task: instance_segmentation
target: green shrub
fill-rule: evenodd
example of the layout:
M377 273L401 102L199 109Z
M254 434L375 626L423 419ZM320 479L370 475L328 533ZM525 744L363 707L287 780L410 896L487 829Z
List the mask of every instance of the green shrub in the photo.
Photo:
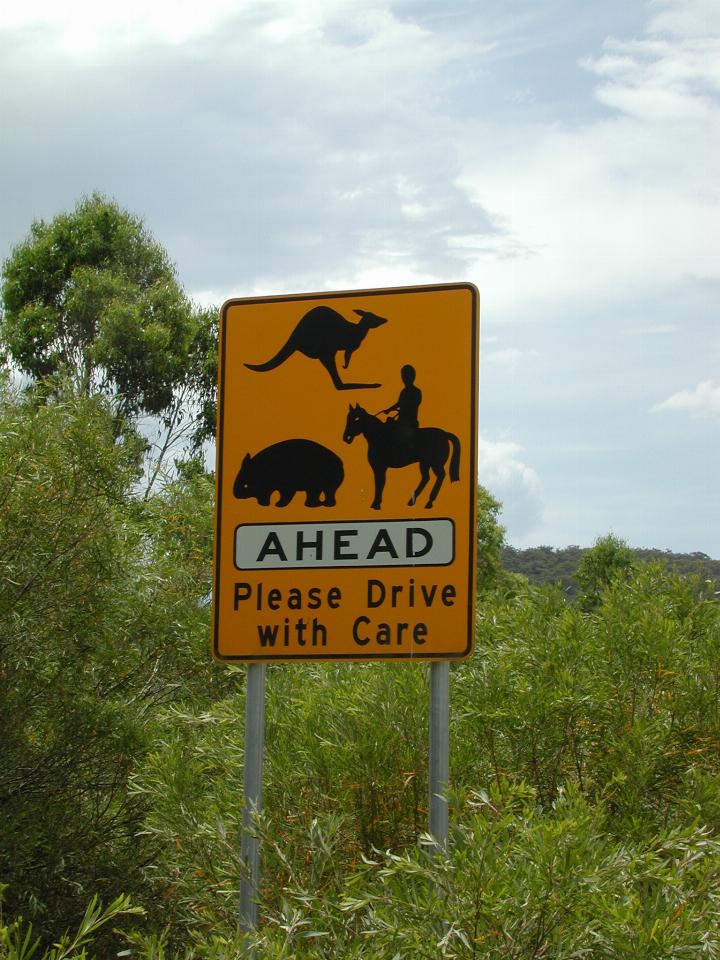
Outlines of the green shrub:
M96 897L92 898L79 924L77 932L73 935L66 934L52 947L42 951L40 938L34 938L32 924L24 922L21 916L8 924L4 923L2 917L2 895L7 888L0 884L0 960L63 960L86 960L87 956L86 948L93 940L98 931L110 921L121 915L137 915L143 912L140 908L131 906L128 896L120 895L104 909Z
M610 828L621 836L625 830L653 830L685 817L681 787L692 771L712 776L720 773L717 745L720 738L720 604L703 596L701 583L651 565L608 588L599 606L590 615L564 602L556 590L530 588L510 601L487 605L481 612L476 654L466 666L456 672L453 691L453 769L459 783L474 784L528 782L536 792L540 803L547 808L565 785L575 785L589 797L606 801Z

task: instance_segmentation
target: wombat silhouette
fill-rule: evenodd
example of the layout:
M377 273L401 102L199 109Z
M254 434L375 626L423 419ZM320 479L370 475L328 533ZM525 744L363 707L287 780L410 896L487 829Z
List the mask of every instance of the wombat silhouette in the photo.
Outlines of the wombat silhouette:
M332 308L320 305L311 309L300 320L285 344L276 355L264 363L256 364L245 363L246 367L254 371L265 372L277 368L295 352L300 352L309 358L319 360L328 372L336 389L341 390L380 387L379 383L343 383L338 373L335 356L337 352L344 351L344 370L348 367L352 354L357 350L369 331L386 323L387 319L364 310L353 309L361 318L358 323L352 323Z
M248 453L244 458L234 483L233 494L238 499L256 498L261 506L269 506L273 491L279 491L279 499L274 506L282 507L288 505L298 491L305 491L307 507L335 506L335 495L344 478L344 467L341 459L329 449L314 441L299 438L281 441L262 450L253 457Z

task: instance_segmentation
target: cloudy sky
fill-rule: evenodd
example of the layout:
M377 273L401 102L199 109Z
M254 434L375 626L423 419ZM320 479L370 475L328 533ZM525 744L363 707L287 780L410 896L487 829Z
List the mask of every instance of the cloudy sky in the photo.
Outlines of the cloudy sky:
M199 301L218 303L230 296L470 280L481 292L480 480L504 503L503 521L514 546L586 544L611 531L636 546L720 554L720 7L716 0L207 0L107 0L102 4L70 0L12 0L0 7L0 259L26 234L31 222L72 208L83 193L104 192L140 216L170 252L186 290Z

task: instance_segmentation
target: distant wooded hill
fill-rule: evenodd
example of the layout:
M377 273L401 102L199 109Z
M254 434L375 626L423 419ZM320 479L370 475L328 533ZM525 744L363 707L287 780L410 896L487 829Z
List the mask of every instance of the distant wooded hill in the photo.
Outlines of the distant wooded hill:
M575 597L579 591L574 578L581 558L588 548L576 546L561 548L542 546L521 550L506 545L502 551L502 564L506 570L524 575L533 583L560 583L569 597ZM678 553L656 549L633 549L633 554L641 562L662 561L681 574L700 574L703 578L714 580L720 590L720 560L713 560L702 552Z

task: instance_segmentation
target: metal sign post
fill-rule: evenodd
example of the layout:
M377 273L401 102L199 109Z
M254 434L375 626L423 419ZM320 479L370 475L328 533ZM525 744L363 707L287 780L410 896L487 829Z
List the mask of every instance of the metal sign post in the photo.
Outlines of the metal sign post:
M252 816L261 812L262 804L262 775L264 740L265 690L265 662L248 665L246 684L245 741L243 787L244 800L241 842L241 857L243 868L240 884L240 895L239 908L241 929L247 933L257 928L259 873L259 839L253 832Z
M449 779L449 661L432 662L430 669L429 763L429 830L434 842L431 853L445 852L448 847L449 824L448 807L446 792Z

